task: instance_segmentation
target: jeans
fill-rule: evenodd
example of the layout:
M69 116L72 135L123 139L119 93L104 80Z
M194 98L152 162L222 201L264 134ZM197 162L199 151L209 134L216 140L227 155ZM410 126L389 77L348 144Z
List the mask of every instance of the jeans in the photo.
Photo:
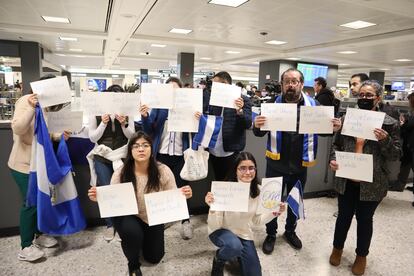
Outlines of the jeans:
M222 261L228 261L235 258L238 258L241 266L242 275L247 276L258 276L262 275L260 262L257 253L253 240L245 240L240 238L233 233L229 230L225 229L219 229L208 235L213 244L219 247L217 258Z
M122 249L128 261L128 266L130 271L135 270L141 266L139 259L141 250L145 260L153 264L159 263L165 254L164 243L164 224L150 226L135 215L131 215L129 216L122 216L113 218L115 228L119 235L122 241L121 242Z
M286 189L288 195L289 193L298 180L300 180L302 185L302 189L304 190L307 174L307 170L303 173L299 174L284 174L273 169L268 164L266 170L266 177L283 177L282 193ZM287 208L287 215L285 227L285 232L294 232L296 228L297 223L297 219L296 217L290 208ZM266 232L268 235L275 236L277 232L278 226L277 217L276 217L266 224ZM283 197L283 201L287 198Z
M338 194L338 216L336 222L334 236L333 246L338 249L343 249L354 214L355 214L357 222L357 243L356 254L363 257L367 256L369 252L369 249L373 232L373 217L376 209L381 201L360 201L360 184L352 183L348 181L346 187L344 195Z
M113 171L112 163L106 163L96 159L95 158L94 163L95 169L97 177L97 186L104 186L109 185L112 177ZM113 225L112 218L105 218L106 223L107 227L112 227Z

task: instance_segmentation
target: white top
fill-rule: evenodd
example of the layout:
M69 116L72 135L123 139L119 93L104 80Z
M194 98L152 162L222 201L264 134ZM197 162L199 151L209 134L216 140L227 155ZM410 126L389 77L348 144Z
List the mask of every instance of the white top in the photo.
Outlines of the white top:
M102 136L105 130L107 125L102 122L102 120L98 127L97 124L96 116L89 116L88 121L89 137L92 142L97 143L97 142ZM133 121L128 123L128 127L122 126L121 127L125 137L129 139L135 132L135 126ZM110 115L110 118L112 122L112 131L115 131L115 126L114 121L116 120L114 115Z
M231 231L237 236L242 239L249 240L254 240L252 228L253 225L263 225L271 221L275 217L272 213L260 214L255 214L260 200L260 195L255 198L249 197L248 212L244 212L210 211L208 217L208 232L209 234L219 229L226 229Z
M162 134L160 140L159 153L163 154L167 154L171 156L182 156L183 154L182 137L182 133L180 132L169 132L167 131L168 127L168 120L166 120L164 126Z

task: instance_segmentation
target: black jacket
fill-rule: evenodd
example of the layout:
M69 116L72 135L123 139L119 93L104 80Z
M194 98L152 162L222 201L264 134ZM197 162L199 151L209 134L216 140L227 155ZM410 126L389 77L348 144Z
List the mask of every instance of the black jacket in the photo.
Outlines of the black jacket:
M332 91L326 88L322 88L322 90L318 93L316 94L315 98L321 105L326 106L334 106L333 101L335 97Z
M405 119L405 123L401 126L401 137L403 141L403 147L402 145L403 155L401 161L405 163L411 162L412 160L412 156L414 152L414 115L412 114L408 114L404 115Z

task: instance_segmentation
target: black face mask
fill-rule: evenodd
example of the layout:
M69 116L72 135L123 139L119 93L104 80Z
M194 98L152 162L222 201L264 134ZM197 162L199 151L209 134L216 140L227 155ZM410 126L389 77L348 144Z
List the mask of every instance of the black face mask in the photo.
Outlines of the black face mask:
M374 107L374 99L370 99L362 98L357 100L357 104L360 109L368 110L372 110Z

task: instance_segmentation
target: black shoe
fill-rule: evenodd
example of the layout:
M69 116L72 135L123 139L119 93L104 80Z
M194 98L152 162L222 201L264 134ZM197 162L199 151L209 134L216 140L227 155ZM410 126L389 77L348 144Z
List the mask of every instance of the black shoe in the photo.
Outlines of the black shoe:
M211 276L221 276L225 275L223 274L225 262L221 260L217 259L217 252L213 260Z
M268 255L272 253L273 252L276 239L276 236L268 235L267 236L264 241L262 247L263 253L268 254Z
M406 189L410 191L413 191L413 186L407 186Z
M412 206L414 207L414 202L412 202Z
M295 232L285 232L283 236L284 236L287 241L293 248L298 249L298 250L302 248L302 243L298 236L297 236Z
M131 271L130 269L129 272L129 276L142 276L142 272L141 272L140 268L138 268L136 269Z

